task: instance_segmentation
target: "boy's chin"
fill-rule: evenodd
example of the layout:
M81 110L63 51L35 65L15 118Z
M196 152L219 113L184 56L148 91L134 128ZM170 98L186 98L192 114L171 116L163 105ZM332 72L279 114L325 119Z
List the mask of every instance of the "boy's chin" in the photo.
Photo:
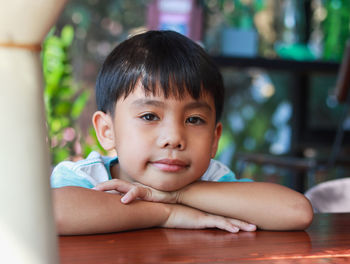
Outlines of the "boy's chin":
M166 182L160 182L156 184L152 184L152 186L149 186L160 191L168 192L180 190L181 189L187 185L189 184L177 184Z

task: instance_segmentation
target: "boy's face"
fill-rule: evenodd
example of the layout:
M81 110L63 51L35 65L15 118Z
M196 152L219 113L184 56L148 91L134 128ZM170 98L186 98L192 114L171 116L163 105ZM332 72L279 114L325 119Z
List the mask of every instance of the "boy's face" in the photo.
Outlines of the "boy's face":
M210 160L215 155L222 128L221 123L216 124L215 115L215 107L213 98L209 95L197 100L193 99L188 93L180 101L172 97L165 99L164 95L155 96L151 95L147 96L140 84L133 92L125 98L120 98L117 102L113 121L114 142L119 160L119 166L115 166L114 173L117 169L117 178L129 181L135 181L154 188L165 191L177 190L200 178L208 168Z

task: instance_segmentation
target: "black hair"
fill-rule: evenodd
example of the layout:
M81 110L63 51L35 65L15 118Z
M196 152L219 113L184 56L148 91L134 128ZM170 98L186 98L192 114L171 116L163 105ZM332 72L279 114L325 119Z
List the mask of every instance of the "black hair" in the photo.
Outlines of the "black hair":
M149 31L144 33L136 35L124 41L111 52L106 59L97 77L96 90L97 109L113 115L117 100L122 96L125 98L134 90L137 83L141 81L146 94L151 93L154 95L160 92L156 89L161 89L165 98L172 96L181 99L187 91L193 99L198 99L206 92L214 98L216 114L216 121L219 121L223 110L224 90L222 76L212 60L203 48L188 38L174 31Z

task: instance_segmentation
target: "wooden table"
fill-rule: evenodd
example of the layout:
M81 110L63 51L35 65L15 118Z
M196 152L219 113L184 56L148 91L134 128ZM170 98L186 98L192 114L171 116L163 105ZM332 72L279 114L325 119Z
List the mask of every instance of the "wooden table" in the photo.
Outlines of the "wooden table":
M306 231L284 232L270 232L266 231L248 232L241 232L237 234L231 234L217 229L205 230L187 230L158 228L101 235L81 236L68 236L59 238L61 263L158 263L250 263L254 262L265 263L350 263L350 213L348 214L316 214L312 225Z

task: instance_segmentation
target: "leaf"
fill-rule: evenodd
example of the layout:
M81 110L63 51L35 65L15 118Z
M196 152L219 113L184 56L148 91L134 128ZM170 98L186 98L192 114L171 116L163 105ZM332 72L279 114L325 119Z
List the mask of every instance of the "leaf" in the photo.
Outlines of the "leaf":
M72 109L71 114L73 119L77 119L81 114L89 98L90 94L88 91L84 91L84 92L79 95L79 96L75 101L72 107Z
M62 44L66 47L70 46L71 45L74 38L74 28L70 25L65 25L61 32L61 36Z
M58 119L52 119L51 126L51 130L53 134L54 134L61 130L62 126L61 121Z
M71 102L67 101L61 101L57 103L54 110L54 114L58 116L65 116L69 114L71 110L72 105Z
M232 137L232 136L228 130L224 130L222 134L220 139L218 148L217 153L217 155L220 155L224 149L225 149L233 143L231 142L235 142L234 141Z
M70 154L68 149L60 147L56 147L58 148L53 148L55 149L54 153L53 158L54 163L56 164L67 159L68 158Z

